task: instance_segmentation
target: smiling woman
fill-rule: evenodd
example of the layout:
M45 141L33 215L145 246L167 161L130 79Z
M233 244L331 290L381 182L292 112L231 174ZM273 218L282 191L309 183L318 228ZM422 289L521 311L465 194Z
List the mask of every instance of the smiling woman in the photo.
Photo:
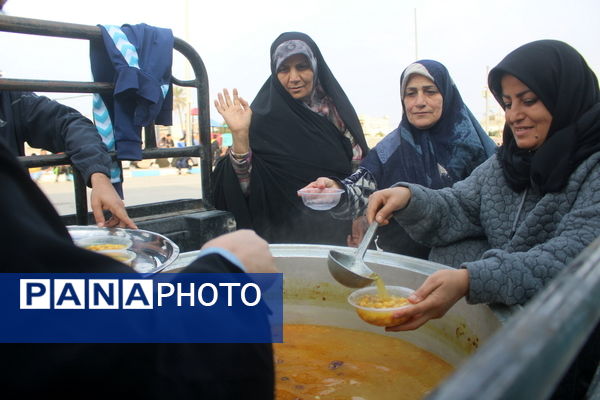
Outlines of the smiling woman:
M521 81L511 75L506 75L501 78L502 96L504 104L506 121L512 132L518 148L533 150L538 148L543 144L547 137L552 120L552 116L545 106L533 92Z

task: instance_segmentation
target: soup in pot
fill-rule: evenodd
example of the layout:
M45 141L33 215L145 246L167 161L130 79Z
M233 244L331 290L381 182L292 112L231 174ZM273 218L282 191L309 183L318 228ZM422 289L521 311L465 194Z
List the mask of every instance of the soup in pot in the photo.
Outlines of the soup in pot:
M436 356L408 342L396 338L368 332L330 326L295 324L284 324L284 344L274 343L276 370L276 400L349 399L356 400L421 399L454 370L452 366Z

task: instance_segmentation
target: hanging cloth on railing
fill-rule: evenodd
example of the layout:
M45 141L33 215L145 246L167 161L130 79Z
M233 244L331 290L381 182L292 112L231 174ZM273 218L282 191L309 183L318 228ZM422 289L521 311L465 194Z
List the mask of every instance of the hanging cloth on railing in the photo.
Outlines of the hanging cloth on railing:
M111 119L108 110L99 94L95 93L93 96L93 117L96 128L103 142L109 151L115 151L115 141L113 127ZM122 192L121 185L116 185L122 181L120 163L119 161L111 161L110 178L113 184L117 189L122 198Z
M173 107L171 77L172 55L174 39L170 29L152 27L145 24L131 25L126 24L120 27L113 25L100 25L104 42L92 41L90 45L90 56L92 73L95 81L115 83L114 94L94 95L94 118L97 130L110 151L116 150L118 160L140 160L142 156L141 128L150 124L171 125ZM111 180L116 183L121 181L121 172L116 164L111 173Z

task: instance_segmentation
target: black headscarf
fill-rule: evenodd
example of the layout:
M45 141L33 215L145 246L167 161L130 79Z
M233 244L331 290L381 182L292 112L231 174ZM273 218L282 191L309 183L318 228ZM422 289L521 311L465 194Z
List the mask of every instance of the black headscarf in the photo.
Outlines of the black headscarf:
M537 95L553 117L546 141L535 151L518 148L508 123L504 127L503 142L498 157L509 185L514 190L518 192L530 187L536 188L543 193L560 191L566 184L570 175L579 164L592 154L600 150L600 95L597 78L580 54L566 43L554 40L540 40L523 45L506 56L489 74L488 84L495 97L503 108L501 81L502 77L507 74L512 75L522 82Z
M252 151L252 166L249 197L245 197L241 191L238 179L232 168L228 157L223 158L216 167L213 178L216 208L234 212L238 228L251 228L271 243L312 243L345 244L345 239L350 230L350 222L335 220L327 213L308 209L297 195L297 191L320 176L329 176L344 178L351 173L352 147L349 139L345 137L328 118L311 110L302 102L293 98L279 82L273 61L273 54L280 44L290 40L300 40L308 44L317 62L317 82L332 101L345 125L365 154L368 149L357 115L346 95L328 67L318 47L308 35L297 32L282 33L273 43L270 52L271 75L260 90L251 105L253 113L250 129L250 147Z

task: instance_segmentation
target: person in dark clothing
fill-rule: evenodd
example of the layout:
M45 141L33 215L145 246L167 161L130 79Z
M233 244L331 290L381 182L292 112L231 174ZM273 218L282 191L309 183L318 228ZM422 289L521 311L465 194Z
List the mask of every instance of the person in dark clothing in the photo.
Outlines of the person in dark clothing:
M175 146L174 143L173 138L172 140L171 134L167 134L167 135L162 137L159 144L161 146L159 147L168 148L172 148Z
M213 167L216 166L217 162L218 162L221 156L222 151L221 146L220 146L218 141L216 139L211 142L211 149L213 160Z
M70 158L73 164L81 174L86 184L92 188L91 197L92 210L98 226L136 228L135 223L129 218L122 200L109 180L111 160L106 148L91 121L75 110L50 99L30 92L0 91L0 138L4 139L12 154L16 156L24 156L24 143L27 142L31 147L45 149L53 153L65 152ZM113 216L106 221L102 210L109 210Z
M178 157L175 162L175 166L178 170L178 174L181 175L181 170L183 169L187 169L187 173L189 174L193 173L191 172L193 164L192 163L192 159L189 157Z
M319 176L334 176L342 178L350 174L366 153L368 149L357 115L349 100L327 65L318 47L308 35L296 32L288 32L280 35L272 44L270 54L271 74L250 106L234 89L232 99L225 89L214 104L232 132L233 140L229 156L221 159L214 171L215 206L219 209L231 211L235 216L238 227L252 228L271 243L297 243L344 244L351 227L351 221L341 221L322 213L306 208L296 193L301 188Z
M75 343L71 344L7 344L2 348L3 361L0 367L0 384L7 393L18 393L25 396L59 394L61 398L103 397L117 393L137 398L274 399L274 370L271 344L163 344L159 343L127 344ZM0 230L0 250L2 257L0 273L55 273L95 272L132 273L131 268L110 258L75 246L60 218L48 200L11 153L5 143L0 138L0 185L9 196L0 196L0 216L6 229ZM242 230L210 240L203 248L216 250L196 259L183 272L243 272L242 268L249 272L276 272L267 243L250 230ZM236 257L226 257L227 253Z

